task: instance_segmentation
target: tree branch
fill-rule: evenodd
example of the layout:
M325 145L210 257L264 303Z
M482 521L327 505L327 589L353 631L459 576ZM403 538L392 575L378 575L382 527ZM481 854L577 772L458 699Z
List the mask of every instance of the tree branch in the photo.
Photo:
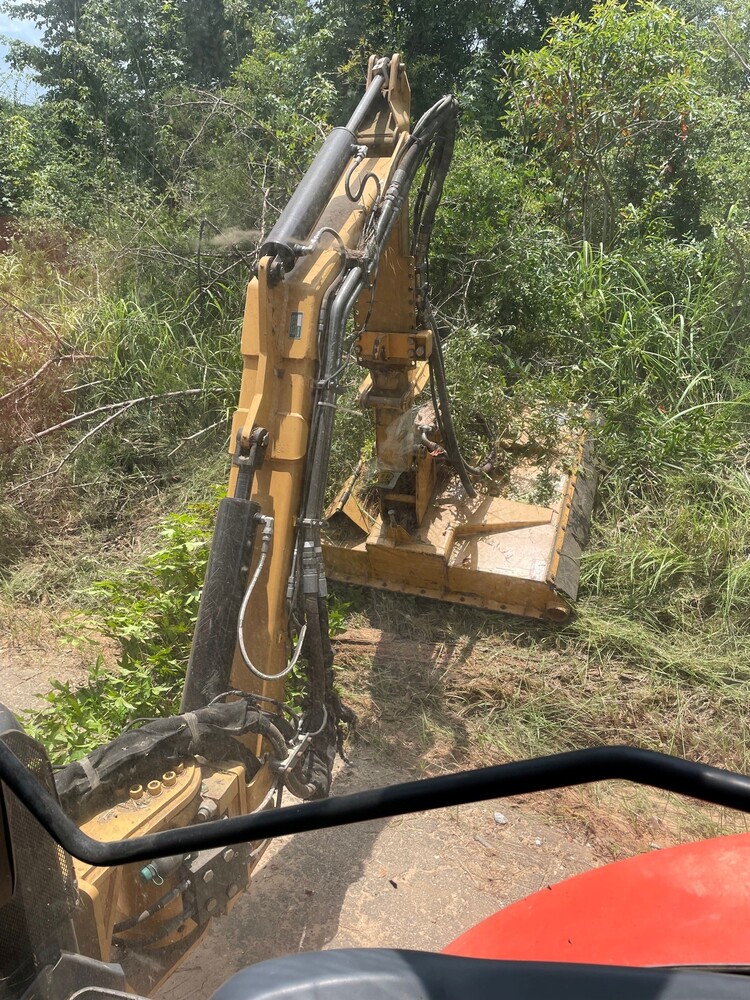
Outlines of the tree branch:
M0 405L6 402L14 396L21 392L34 382L38 378L51 366L66 361L76 361L89 359L93 356L85 354L67 354L46 361L40 368L24 381L15 386L2 396L0 396Z
M738 61L746 74L750 76L750 66L733 43L729 40L716 22L712 20L712 25L730 51Z
M22 315L26 320L32 324L37 331L46 337L53 336L55 340L59 340L57 332L50 326L36 318L24 309L12 302L4 296L0 294L0 301L4 303L7 307Z
M225 423L228 418L223 416L222 418L181 440L177 446L167 455L171 457L177 452L186 444L195 440Z
M42 474L10 487L7 492L13 493L25 488L34 483L56 475L73 456L84 443L100 430L130 409L137 401L131 401L121 406L119 410L111 414L89 431L78 441L71 448L54 468Z
M36 433L7 449L4 453L10 453L23 445L32 444L51 434L67 428L97 414L119 409L126 408L146 402L186 396L200 395L204 390L196 388L157 394L149 395L105 405L93 409L84 413L76 415L68 419Z

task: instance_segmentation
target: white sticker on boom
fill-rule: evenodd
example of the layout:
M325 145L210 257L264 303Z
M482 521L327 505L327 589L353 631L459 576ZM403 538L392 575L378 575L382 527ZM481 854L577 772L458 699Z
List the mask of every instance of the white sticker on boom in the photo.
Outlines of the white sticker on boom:
M301 339L303 312L292 312L290 317L289 336L290 339L298 340Z

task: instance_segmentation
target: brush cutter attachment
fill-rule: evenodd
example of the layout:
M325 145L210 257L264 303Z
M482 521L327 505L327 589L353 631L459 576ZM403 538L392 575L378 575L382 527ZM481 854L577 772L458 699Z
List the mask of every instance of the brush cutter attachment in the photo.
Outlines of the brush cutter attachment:
M587 540L595 489L595 477L589 440L571 436L542 461L528 447L526 455L516 456L514 468L505 478L506 496L470 495L455 475L449 475L442 446L420 431L409 467L399 474L385 471L375 462L362 461L328 509L324 553L327 574L331 579L417 595L560 623L569 618L578 592L581 552Z
M513 461L503 461L500 476L469 468L462 458L453 425L443 352L443 336L430 306L428 255L433 224L452 155L456 121L456 103L445 98L432 130L433 148L410 212L407 196L378 263L356 301L354 355L368 374L358 394L361 408L374 410L375 460L361 462L326 514L328 525L323 545L326 573L330 578L558 622L568 619L578 590L580 555L593 503L594 477L586 445L561 421L558 448L542 452L532 440L512 443ZM417 123L398 165L403 166L427 124ZM431 402L419 406L418 397L429 382ZM382 202L392 204L391 189Z

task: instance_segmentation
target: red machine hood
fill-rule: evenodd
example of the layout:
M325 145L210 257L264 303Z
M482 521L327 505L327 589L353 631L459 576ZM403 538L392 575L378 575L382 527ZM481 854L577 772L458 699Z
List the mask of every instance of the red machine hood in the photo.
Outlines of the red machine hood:
M453 941L444 951L448 954L481 958L590 963L633 966L674 965L750 965L750 834L741 834L653 852L596 869L540 891L494 914Z

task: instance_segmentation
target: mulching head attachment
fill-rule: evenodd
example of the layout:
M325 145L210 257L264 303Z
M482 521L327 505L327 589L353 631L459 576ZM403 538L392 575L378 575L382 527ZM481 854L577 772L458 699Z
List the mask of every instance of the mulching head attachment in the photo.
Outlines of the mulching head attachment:
M578 589L581 551L587 540L596 482L591 453L591 441L570 434L553 455L546 455L543 462L530 446L514 458L515 463L504 484L504 497L480 493L472 499L457 480L438 467L430 477L421 466L440 463L442 456L427 438L409 474L418 487L410 492L418 494L420 481L435 484L419 522L407 506L409 491L402 491L397 477L384 482L382 471L373 475L369 464L363 461L327 511L328 525L324 540L325 569L330 579L440 599L462 604L556 622L565 622L572 612Z

